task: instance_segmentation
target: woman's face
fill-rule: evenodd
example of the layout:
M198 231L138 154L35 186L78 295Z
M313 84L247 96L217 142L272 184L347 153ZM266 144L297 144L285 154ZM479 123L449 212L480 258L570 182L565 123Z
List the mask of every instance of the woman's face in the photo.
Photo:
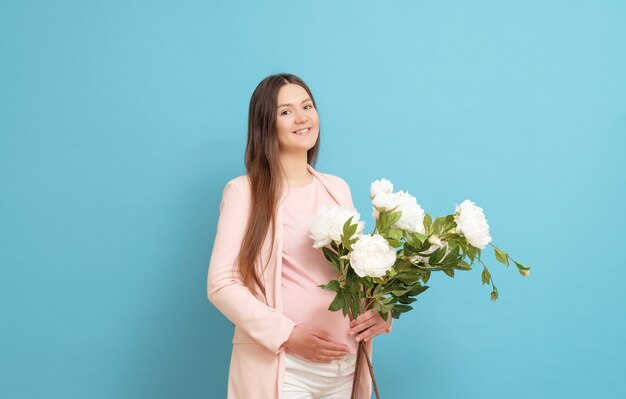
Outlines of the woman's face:
M278 102L276 124L277 136L280 152L294 152L307 151L315 145L319 134L319 120L317 112L310 97L307 92L302 86L295 84L287 84L280 88L278 95ZM300 132L305 128L305 132Z

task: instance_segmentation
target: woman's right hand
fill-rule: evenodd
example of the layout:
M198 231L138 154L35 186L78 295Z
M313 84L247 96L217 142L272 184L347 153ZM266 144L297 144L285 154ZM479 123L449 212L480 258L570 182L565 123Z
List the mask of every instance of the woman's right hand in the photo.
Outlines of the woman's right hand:
M340 359L349 354L349 349L347 345L337 343L332 341L332 335L325 331L305 324L301 324L294 327L291 334L285 343L284 346L287 351L299 356L310 361L322 363L329 363L333 360Z

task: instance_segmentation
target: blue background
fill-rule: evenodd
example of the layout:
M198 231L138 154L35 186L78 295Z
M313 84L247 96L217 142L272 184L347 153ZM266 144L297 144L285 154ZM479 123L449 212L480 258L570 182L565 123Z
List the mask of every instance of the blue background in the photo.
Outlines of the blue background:
M317 170L342 176L350 185L368 232L372 227L369 183L382 176L415 195L425 210L436 216L452 212L455 205L468 197L484 208L495 243L533 270L528 279L486 256L501 299L489 302L489 288L480 284L480 268L454 277L435 276L410 313L395 321L393 333L375 338L375 369L383 398L549 398L626 397L624 358L626 354L624 235L626 99L626 5L617 1L469 1L214 2L202 1L2 2L0 13L0 398L225 398L233 326L206 299L206 276L224 183L242 173L249 99L258 82L270 73L296 73L310 85L319 107L322 145Z

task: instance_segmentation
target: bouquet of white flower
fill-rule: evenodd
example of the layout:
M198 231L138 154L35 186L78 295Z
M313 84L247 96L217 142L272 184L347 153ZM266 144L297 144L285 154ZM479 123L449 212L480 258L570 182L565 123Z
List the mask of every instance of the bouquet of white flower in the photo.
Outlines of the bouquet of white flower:
M505 252L491 243L489 228L483 210L467 199L455 208L455 213L433 219L421 207L413 196L404 191L394 192L392 183L385 178L372 182L369 195L373 205L372 217L377 221L374 231L369 234L363 234L364 225L357 211L339 207L326 207L320 210L311 227L311 237L314 241L314 247L322 250L326 258L337 273L339 278L319 287L337 293L329 308L332 312L340 310L352 320L368 310L378 312L385 321L390 313L396 320L403 313L411 310L415 297L428 289L426 285L433 271L441 271L453 278L456 270L471 270L476 260L483 266L482 284L492 284L491 301L498 299L498 292L490 273L481 258L481 252L489 243L494 249L496 259L507 266L513 261L522 276L530 276L530 268L514 260ZM379 396L370 361L360 340L358 347L355 380L359 374L361 352L366 355L377 398Z

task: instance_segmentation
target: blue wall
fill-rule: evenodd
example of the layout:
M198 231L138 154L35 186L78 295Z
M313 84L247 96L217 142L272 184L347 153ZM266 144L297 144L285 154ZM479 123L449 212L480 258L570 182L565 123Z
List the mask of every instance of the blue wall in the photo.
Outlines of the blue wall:
M406 1L278 2L4 1L0 9L0 398L225 398L233 326L206 299L206 275L224 182L242 173L249 97L259 81L269 74L291 71L308 82L318 102L323 140L317 170L340 175L350 183L354 199L370 232L369 182L383 176L412 193L430 214L451 213L455 204L469 197L485 209L495 243L533 269L529 279L487 257L501 299L489 302L489 288L480 284L480 268L451 278L436 275L412 312L395 321L393 334L375 338L375 367L383 398L550 398L625 397L625 263L621 251L624 240L626 97L626 5L620 1Z

